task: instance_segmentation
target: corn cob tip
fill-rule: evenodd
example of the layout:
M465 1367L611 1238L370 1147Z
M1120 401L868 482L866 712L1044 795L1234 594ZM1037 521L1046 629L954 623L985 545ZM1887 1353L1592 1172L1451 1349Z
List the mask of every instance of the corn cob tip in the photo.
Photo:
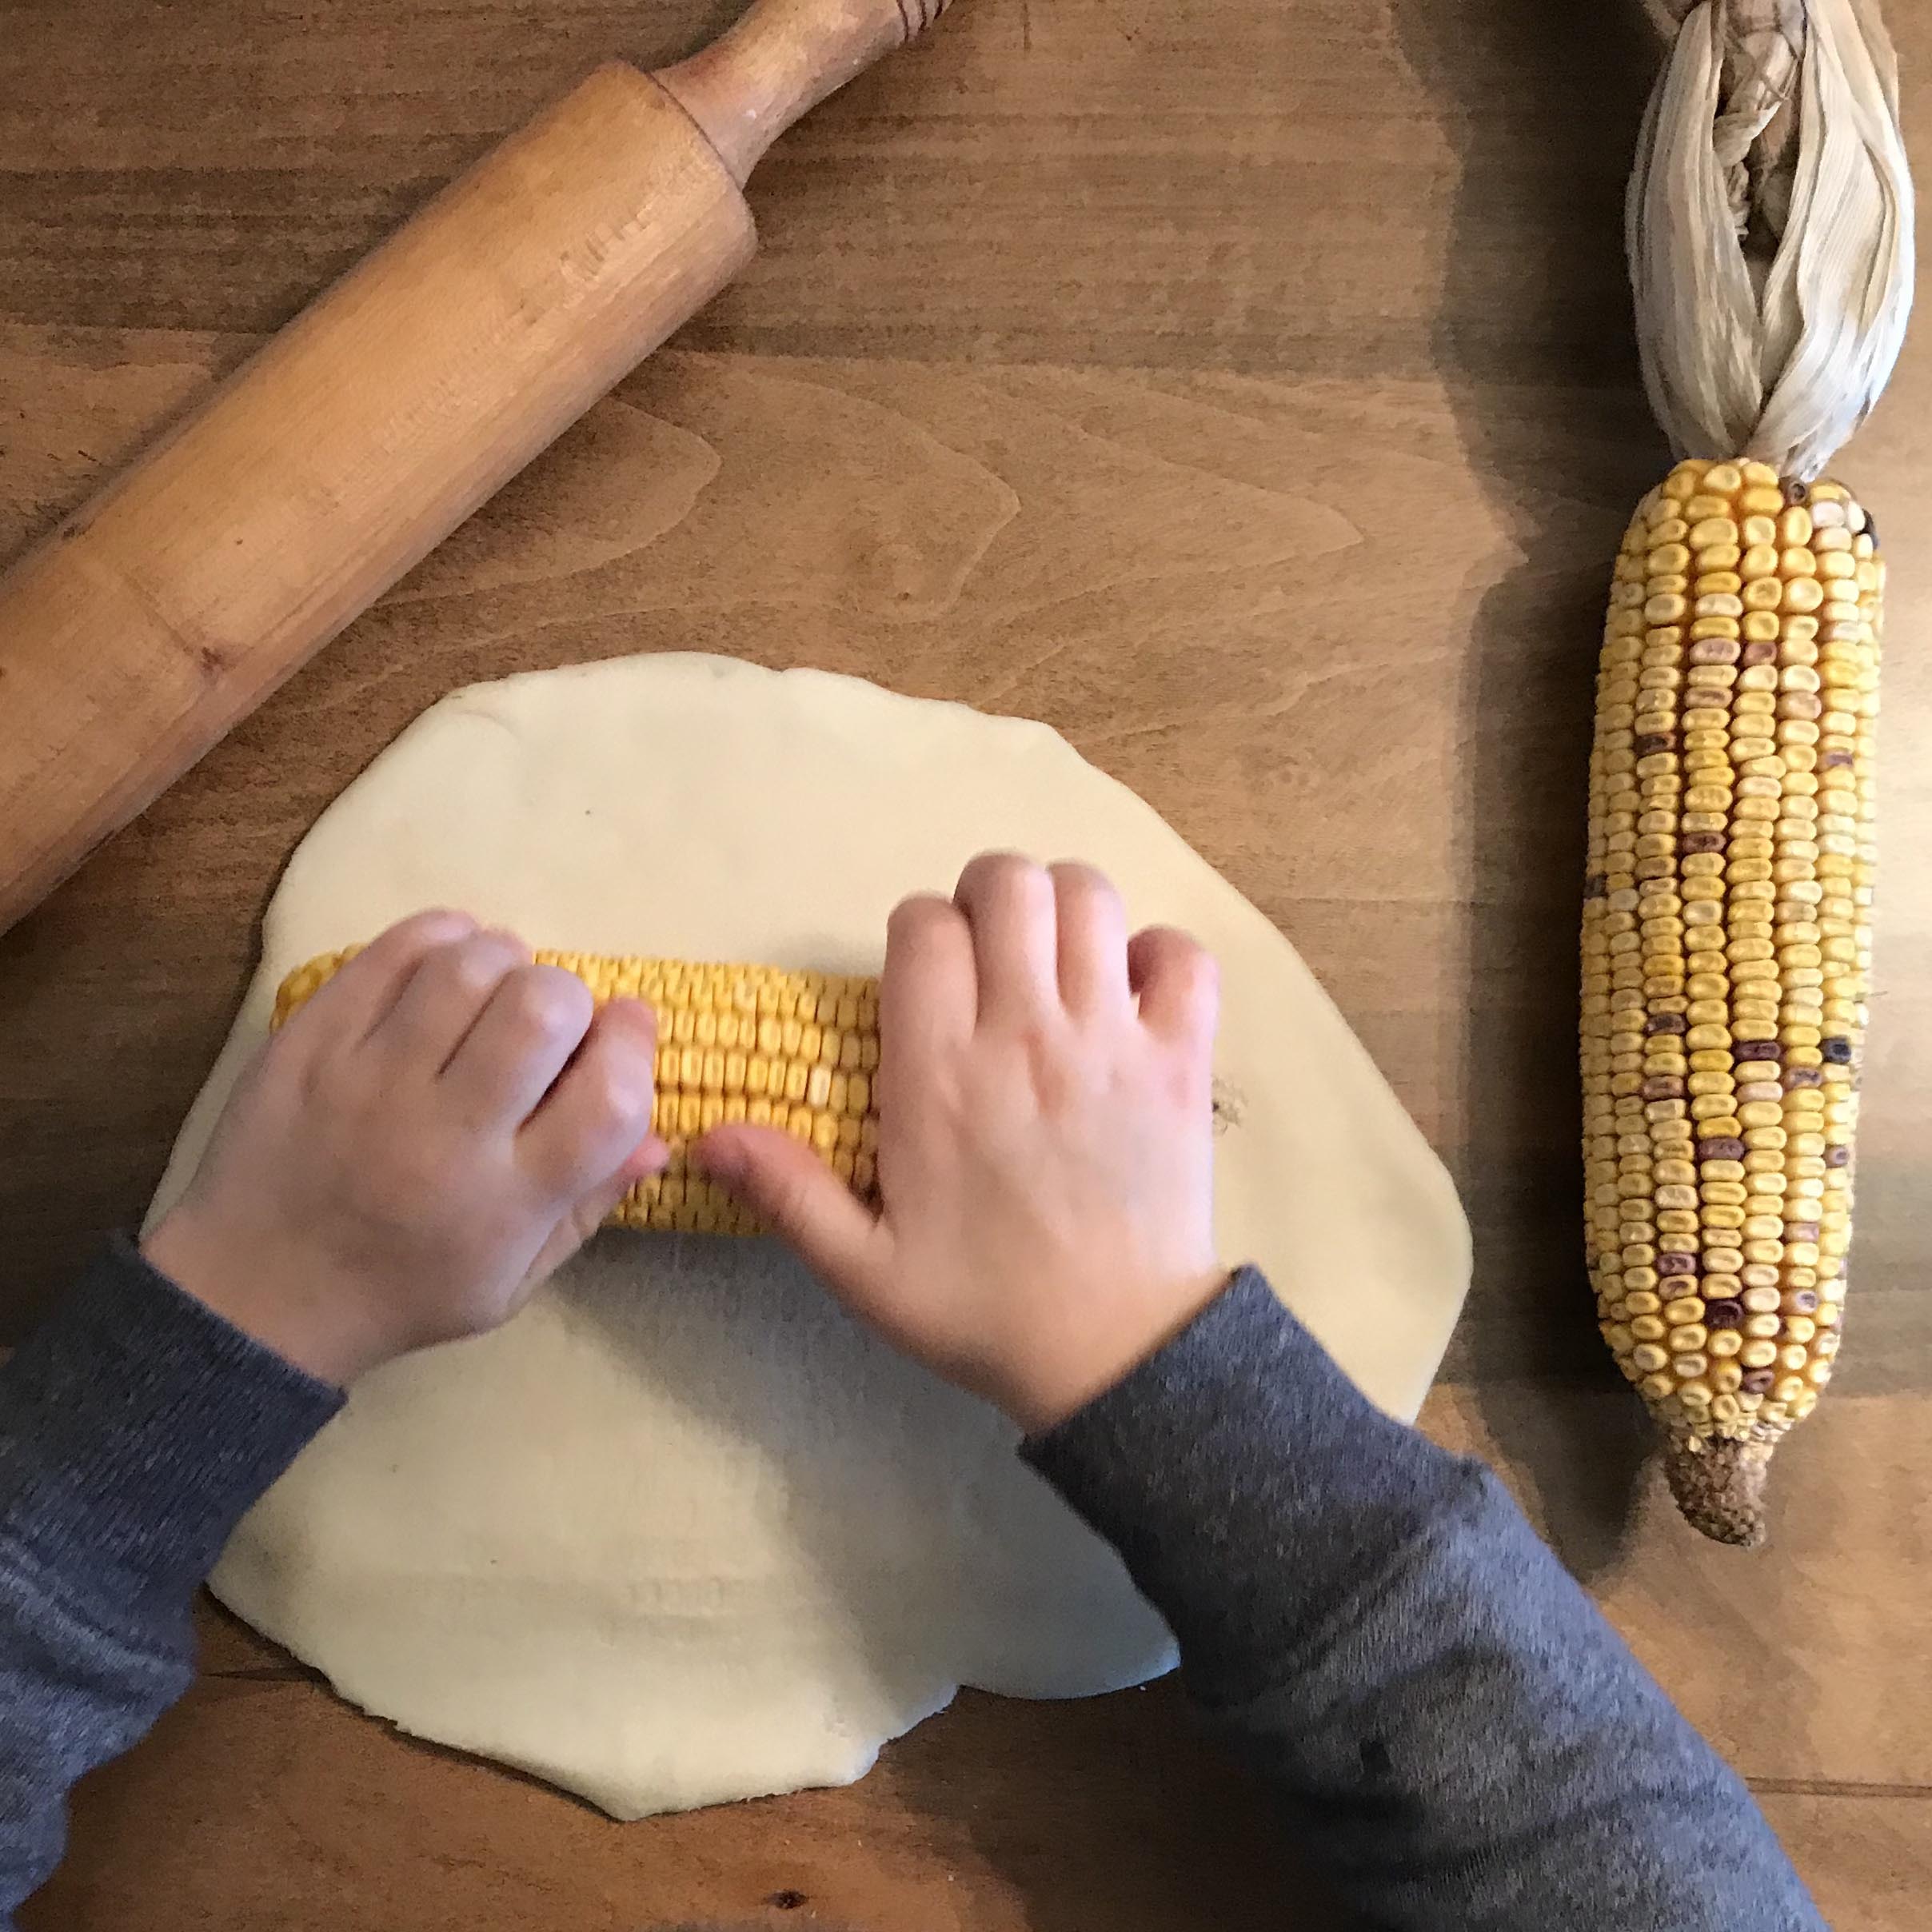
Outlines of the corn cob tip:
M1673 1434L1668 1441L1664 1463L1668 1484L1680 1511L1692 1527L1714 1541L1741 1548L1755 1548L1765 1543L1767 1530L1764 1507L1764 1491L1772 1447L1770 1443Z

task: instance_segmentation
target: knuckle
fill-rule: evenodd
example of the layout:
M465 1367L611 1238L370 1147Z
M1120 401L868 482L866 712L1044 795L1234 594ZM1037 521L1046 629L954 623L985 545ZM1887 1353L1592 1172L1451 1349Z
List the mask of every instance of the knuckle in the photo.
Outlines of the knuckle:
M444 908L428 908L394 923L359 952L344 970L355 968L359 961L369 962L363 970L402 970L419 957L433 956L437 949L461 944L476 934L477 923L466 914Z
M445 944L456 943L474 935L477 929L477 923L472 916L453 908L437 907L425 909L402 920L390 928L390 934L413 941Z
M507 992L515 1016L530 1028L546 1036L581 1036L589 1025L595 1006L589 988L573 975L556 967L539 965L521 968L513 975Z
M651 1116L653 1096L649 1068L630 1055L606 1052L598 1054L582 1068L584 1115L593 1134L617 1132L640 1122L648 1124Z
M473 939L440 948L421 969L431 991L441 996L454 996L483 990L489 984L490 958L488 951Z
M441 978L452 992L470 998L488 994L519 963L520 955L513 943L498 935L481 933L445 949L437 962Z

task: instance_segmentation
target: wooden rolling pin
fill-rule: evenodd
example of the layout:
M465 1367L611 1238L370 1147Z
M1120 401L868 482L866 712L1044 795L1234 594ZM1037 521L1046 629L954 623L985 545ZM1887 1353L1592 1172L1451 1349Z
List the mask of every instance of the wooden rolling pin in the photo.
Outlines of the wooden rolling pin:
M0 932L11 925L716 293L753 254L756 231L740 187L770 142L814 104L936 18L948 0L760 0L734 27L693 58L649 77L621 62L607 65L483 160L283 330L210 398L0 578Z

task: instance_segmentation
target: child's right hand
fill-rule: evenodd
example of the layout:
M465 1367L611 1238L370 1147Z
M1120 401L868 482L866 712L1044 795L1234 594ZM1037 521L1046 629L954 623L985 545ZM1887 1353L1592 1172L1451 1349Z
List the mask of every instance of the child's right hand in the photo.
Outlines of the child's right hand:
M393 927L346 964L265 1047L234 1090L194 1182L143 1244L151 1263L234 1324L312 1374L343 1385L397 1354L493 1328L517 1310L537 1283L577 1249L634 1181L664 1166L668 1150L651 1133L656 1026L649 1005L616 1000L594 1015L589 989L565 972L532 964L528 947L457 913L427 912Z
M1212 1235L1211 1056L1217 1013L1216 973L1211 958L1184 935L1156 928L1128 939L1122 902L1105 878L1080 865L1043 868L1008 855L984 855L967 867L952 900L909 900L892 916L881 993L880 1212L870 1214L811 1151L785 1133L743 1125L717 1129L699 1145L700 1162L771 1221L841 1299L899 1347L1038 1432L1100 1395L1185 1326L1225 1285Z

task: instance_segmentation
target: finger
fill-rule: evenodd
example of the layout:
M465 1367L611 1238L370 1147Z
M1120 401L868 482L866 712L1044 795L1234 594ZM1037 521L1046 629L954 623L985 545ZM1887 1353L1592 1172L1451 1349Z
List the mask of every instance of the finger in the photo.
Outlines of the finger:
M530 961L530 951L519 939L501 931L483 930L424 954L389 1010L368 1034L368 1045L399 1068L407 1067L433 1078L442 1071L507 976Z
M1130 997L1127 964L1128 931L1124 905L1111 882L1096 869L1079 863L1060 863L1050 868L1057 910L1058 982L1062 1000L1070 1009L1084 1013L1125 1006Z
M713 1130L691 1150L699 1168L761 1216L840 1298L861 1303L869 1298L881 1230L878 1220L810 1148L784 1131L736 1124Z
M1015 854L988 852L973 860L966 866L956 889L955 901L971 926L978 988L978 1012L980 1020L1031 1018L1058 1008L1056 906L1052 881L1043 868Z
M577 1053L521 1130L518 1147L527 1171L561 1194L577 1198L603 1185L640 1155L651 1134L655 1068L655 1026L649 1009L638 1001L615 1001L597 1012Z
M1152 1030L1167 1036L1204 1044L1212 1042L1219 1015L1219 972L1214 958L1188 935L1170 928L1152 928L1136 933L1128 944L1127 955L1129 982L1137 998L1143 1021Z
M978 996L972 931L964 914L951 901L924 895L907 900L895 909L888 924L886 954L879 999L882 1066L889 1061L915 1079L934 1056L970 1038L977 1017Z
M446 908L422 912L391 926L343 964L288 1021L282 1035L305 1042L326 1038L337 1042L359 1042L391 1010L419 964L434 950L466 940L478 930L477 922L467 914Z
M442 1084L469 1116L480 1122L518 1126L533 1112L584 1041L597 1008L589 987L574 975L553 966L529 965L513 968L501 981L443 1070Z
M612 1177L578 1199L562 1215L531 1268L525 1283L525 1292L540 1284L578 1251L613 1214L637 1181L663 1169L670 1158L666 1144L653 1136L643 1144Z

